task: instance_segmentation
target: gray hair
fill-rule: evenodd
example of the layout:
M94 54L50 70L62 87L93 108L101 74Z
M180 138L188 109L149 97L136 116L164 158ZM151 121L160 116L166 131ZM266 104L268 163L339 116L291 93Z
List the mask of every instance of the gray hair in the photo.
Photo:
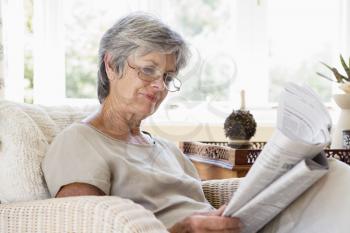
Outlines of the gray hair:
M159 19L144 13L133 13L117 21L111 28L106 31L101 40L98 54L99 58L98 83L98 94L99 102L102 103L109 93L109 88L110 84L106 73L104 59L106 52L110 52L111 56L112 64L116 72L122 73L126 59L137 50L140 49L146 54L152 52L173 53L176 57L176 70L177 72L186 65L189 55L189 50L185 42L181 36L159 20Z

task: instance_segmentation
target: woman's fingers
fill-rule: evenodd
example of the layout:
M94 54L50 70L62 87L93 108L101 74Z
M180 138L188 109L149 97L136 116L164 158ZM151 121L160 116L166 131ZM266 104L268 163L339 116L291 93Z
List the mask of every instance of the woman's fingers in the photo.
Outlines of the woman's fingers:
M182 233L188 232L214 233L219 232L223 233L230 232L237 233L241 232L243 226L238 218L221 216L226 206L222 206L217 210L210 212L197 214L193 214L192 216L187 217L180 222L174 225L169 231L171 232Z
M223 213L226 207L226 205L222 205L219 209L216 209L212 211L208 212L195 212L194 215L198 215L213 216L221 216Z
M208 233L239 233L242 231L239 229L235 229L231 230L227 230L221 231L223 230L215 231L216 230L212 231L208 231Z
M219 216L214 216L194 215L196 216L192 216L188 219L192 229L193 229L195 233L196 231L207 232L215 231L222 232L226 231L235 232L239 232L242 226L238 218L225 217Z
M205 223L206 229L211 230L217 230L221 231L226 230L236 230L240 229L242 225L241 224L238 218L225 217L217 216L208 216L208 217L205 221Z
M209 213L212 213L212 215L221 216L223 213L227 205L222 205L220 208Z

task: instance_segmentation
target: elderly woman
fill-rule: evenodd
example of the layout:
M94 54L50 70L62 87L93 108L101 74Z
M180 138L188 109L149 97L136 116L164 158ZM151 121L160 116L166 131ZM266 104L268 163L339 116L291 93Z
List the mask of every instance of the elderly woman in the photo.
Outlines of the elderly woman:
M172 232L212 231L217 232L240 232L239 219L220 216L224 208L215 210L205 199L198 176L194 167L175 145L140 130L142 120L154 113L169 92L178 91L181 86L180 80L176 77L180 69L185 66L189 51L181 36L156 19L144 14L132 14L120 20L107 31L101 39L99 51L98 97L101 104L98 111L81 122L72 125L55 138L43 162L43 169L50 193L55 197L63 197L81 195L112 195L128 198L152 211L159 220Z

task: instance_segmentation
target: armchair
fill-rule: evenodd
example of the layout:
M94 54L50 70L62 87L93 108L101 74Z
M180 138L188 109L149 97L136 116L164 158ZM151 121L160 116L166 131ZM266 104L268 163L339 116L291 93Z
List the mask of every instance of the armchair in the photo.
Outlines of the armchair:
M0 101L0 228L0 232L166 232L165 226L149 211L128 199L112 196L87 196L63 198L50 198L40 166L48 146L59 132L68 125L83 118L94 110L97 106L89 106L82 108L76 108L64 106L56 107L47 107L25 104L20 104L7 101ZM240 179L228 179L226 180L213 180L203 182L203 190L208 200L215 208L227 202L238 187Z

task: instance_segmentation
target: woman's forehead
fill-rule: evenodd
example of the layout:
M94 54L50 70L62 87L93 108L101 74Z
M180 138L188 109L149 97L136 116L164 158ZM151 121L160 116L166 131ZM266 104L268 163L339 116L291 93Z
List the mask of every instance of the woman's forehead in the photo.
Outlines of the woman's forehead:
M151 52L150 52L146 54L144 53L133 53L135 54L131 56L134 61L137 62L145 62L150 63L155 66L162 67L164 66L168 68L168 69L172 69L175 70L176 66L176 55L173 53L152 52Z

